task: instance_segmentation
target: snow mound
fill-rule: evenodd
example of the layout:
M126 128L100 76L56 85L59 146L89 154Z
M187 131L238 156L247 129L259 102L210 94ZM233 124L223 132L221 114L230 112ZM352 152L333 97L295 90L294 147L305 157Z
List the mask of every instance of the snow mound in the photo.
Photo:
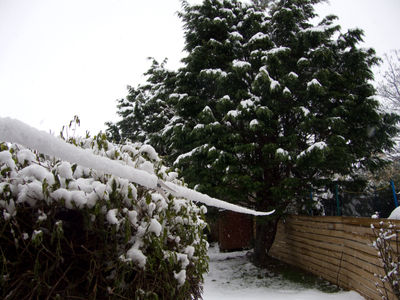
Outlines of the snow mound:
M391 213L388 218L389 219L391 219L400 220L400 206L396 208L391 212Z

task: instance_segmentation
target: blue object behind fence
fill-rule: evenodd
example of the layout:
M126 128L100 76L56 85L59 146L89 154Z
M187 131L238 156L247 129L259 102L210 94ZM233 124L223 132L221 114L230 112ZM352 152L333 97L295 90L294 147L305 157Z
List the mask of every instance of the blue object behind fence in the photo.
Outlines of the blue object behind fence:
M398 201L396 192L394 182L393 180L390 180L390 182L392 189L393 195L395 206L396 207L400 206L398 205Z

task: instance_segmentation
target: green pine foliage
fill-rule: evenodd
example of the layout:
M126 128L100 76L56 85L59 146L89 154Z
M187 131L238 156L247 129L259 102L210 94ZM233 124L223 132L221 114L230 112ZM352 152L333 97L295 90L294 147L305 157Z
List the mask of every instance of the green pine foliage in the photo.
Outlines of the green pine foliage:
M242 203L260 210L276 209L276 217L287 211L300 212L309 201L310 190L316 190L339 177L355 180L360 171L380 169L385 163L383 153L393 147L392 137L397 133L398 115L383 113L374 97L373 76L371 69L378 61L373 49L362 49L358 45L364 33L358 29L341 32L334 16L327 16L315 27L310 21L316 16L313 6L321 0L285 0L269 1L269 10L263 11L260 5L246 5L239 1L205 0L201 5L191 5L184 1L180 16L184 24L187 56L183 60L184 66L175 73L172 93L166 103L174 115L161 130L168 160L181 170L186 182L200 190L225 200ZM143 136L152 136L150 132L142 131ZM150 95L144 102L155 101ZM272 242L263 246L268 250Z

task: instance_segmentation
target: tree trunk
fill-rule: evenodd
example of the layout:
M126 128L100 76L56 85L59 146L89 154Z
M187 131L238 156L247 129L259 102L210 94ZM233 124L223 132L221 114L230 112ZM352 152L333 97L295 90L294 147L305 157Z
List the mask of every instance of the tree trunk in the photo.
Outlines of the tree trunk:
M256 224L256 235L254 247L254 264L258 266L265 266L268 260L268 253L274 241L277 229L279 218L277 215L272 217L257 217Z

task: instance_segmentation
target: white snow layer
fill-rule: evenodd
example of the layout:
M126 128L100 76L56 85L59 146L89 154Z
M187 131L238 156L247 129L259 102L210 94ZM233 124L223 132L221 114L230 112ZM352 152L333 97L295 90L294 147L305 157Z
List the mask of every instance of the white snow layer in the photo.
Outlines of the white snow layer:
M233 67L238 68L251 68L251 64L249 62L237 60L234 60L232 63Z
M242 40L243 40L243 36L238 32L237 31L229 33L229 36L235 39Z
M185 283L186 277L186 270L181 270L180 272L176 273L174 271L174 276L175 278L178 282L179 286L181 286Z
M95 169L106 173L110 173L120 177L124 178L148 188L156 188L158 179L157 176L148 174L147 172L123 165L107 158L98 156L77 147L53 136L48 133L36 129L18 120L9 118L4 118L0 117L0 140L10 142L21 144L29 148L35 149L42 153L56 157L71 163L75 163L84 167Z
M311 152L316 148L320 150L326 149L327 145L325 142L317 142L315 143L309 147L304 151L299 154L297 158L299 158Z
M389 219L391 219L400 220L400 206L398 207L393 210L388 218Z
M318 300L322 299L327 300L364 300L364 298L355 291L345 291L333 293L325 293L316 289L311 289L284 279L282 276L277 276L268 270L256 268L246 257L247 251L243 251L226 253L220 253L218 247L210 246L209 251L210 262L209 265L209 273L205 275L204 292L202 296L204 300L241 300L245 299L256 300L263 300L267 299L280 300Z
M276 154L279 155L287 156L289 155L288 151L285 150L281 148L279 148L276 150Z
M285 47L279 46L281 47L277 47L272 49L265 52L268 55L274 55L278 53L286 51L290 51L290 48L286 47Z
M227 73L218 68L219 69L205 69L200 71L200 74L203 74L204 73L208 75L215 75L225 77L227 76Z
M209 206L217 207L219 208L233 211L246 214L251 214L257 216L269 215L275 212L274 211L266 212L259 212L246 208L233 204L220 200L190 189L182 186L179 186L170 182L163 183L168 187L169 192L176 197L180 197L184 198L189 199L196 202L200 202Z
M318 80L314 78L314 79L307 83L307 87L313 86L314 85L318 86L322 86Z
M256 119L253 119L249 124L250 127L254 127L258 125L259 123L260 122Z
M146 264L147 258L143 253L143 252L134 246L132 247L127 252L127 258L128 260L132 260L133 262L137 263L138 266L143 269L144 268Z
M151 219L150 224L148 230L148 231L154 233L156 236L160 236L161 230L162 232L162 227L160 223L155 219Z
M248 43L250 44L251 43L268 38L268 35L264 33L260 32L259 32L255 34L250 38L250 39Z
M122 165L118 162L91 153L75 146L55 137L48 133L36 129L16 119L0 117L0 141L10 142L20 144L29 148L35 149L44 154L54 156L70 163L75 163L84 167L98 170L110 174L127 179L130 181L151 189L167 188L170 193L177 197L181 197L215 207L230 210L241 213L256 215L268 215L274 212L259 212L220 200L176 184L164 182L158 179L156 175L128 166ZM79 195L70 195L70 199L79 205L82 205ZM152 149L140 149L153 157ZM12 163L7 157L0 157L0 160ZM108 221L111 222L116 221L111 214ZM153 232L157 233L157 229Z

